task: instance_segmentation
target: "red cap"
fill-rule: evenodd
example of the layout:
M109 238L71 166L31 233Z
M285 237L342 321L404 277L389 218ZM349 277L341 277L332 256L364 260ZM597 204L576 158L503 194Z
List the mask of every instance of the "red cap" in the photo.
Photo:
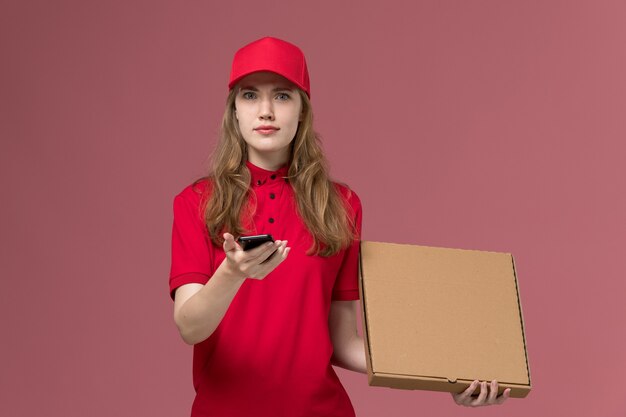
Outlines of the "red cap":
M233 61L228 88L232 89L235 84L245 76L258 71L270 71L279 74L295 84L300 88L305 91L310 99L310 84L308 71L305 57L301 50L296 46L288 42L272 37L264 37L246 45L238 50L235 54Z

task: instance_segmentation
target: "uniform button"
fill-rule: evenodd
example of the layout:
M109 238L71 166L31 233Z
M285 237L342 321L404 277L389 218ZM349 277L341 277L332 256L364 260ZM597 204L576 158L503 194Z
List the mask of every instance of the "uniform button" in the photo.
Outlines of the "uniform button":
M270 217L269 219L269 223L274 223L274 219Z
M261 180L257 180L257 185L261 185Z
M270 178L272 179L272 180L276 178L276 175L274 174L272 174Z
M270 199L274 199L275 198L275 194L274 193L270 193L269 195Z
M284 178L285 182L288 182L288 178Z

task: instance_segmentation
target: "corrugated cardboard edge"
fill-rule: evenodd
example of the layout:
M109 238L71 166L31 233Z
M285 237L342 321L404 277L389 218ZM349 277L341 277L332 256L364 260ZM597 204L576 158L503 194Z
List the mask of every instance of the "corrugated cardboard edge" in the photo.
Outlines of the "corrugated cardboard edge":
M368 329L369 328L366 309L366 296L363 283L363 271L361 250L362 242L361 240L359 254L359 290L361 302L361 308L363 324L363 336L365 348L368 382L369 386L377 386L402 389L413 389L459 393L463 391L470 385L472 381L463 379L452 381L445 378L426 376L412 376L377 372L373 373L373 366L370 352L371 348L369 344ZM516 269L513 255L509 253L511 257L513 272L516 288L520 321L524 346L527 373L529 385L521 384L499 383L499 395L507 388L511 388L510 397L515 398L523 398L527 396L531 389L531 383L524 324Z
M532 388L532 384L531 379L527 345L525 333L525 323L524 323L519 286L517 274L517 270L515 266L515 261L513 255L511 254L512 265L516 288L518 304L522 334L526 362L526 366L528 379L528 385L526 391L522 397L524 397L529 393Z
M472 380L458 380L455 382L451 382L446 379L434 377L420 376L420 377L395 374L379 373L374 373L369 383L370 386L377 386L401 389L411 389L458 393L463 392L471 384ZM504 383L499 383L499 395L507 388L511 388L511 393L510 397L517 398L524 398L528 394L529 390L527 385Z
M362 252L361 248L362 244L362 241L360 241L359 254L359 260L358 264L359 268L359 292L360 294L362 319L363 337L365 348L367 371L368 379L368 383L371 387L374 376L372 370L373 369L371 361L369 341L368 332L369 326L367 322L367 317L365 307L365 301L364 286L362 280L363 275L362 258Z

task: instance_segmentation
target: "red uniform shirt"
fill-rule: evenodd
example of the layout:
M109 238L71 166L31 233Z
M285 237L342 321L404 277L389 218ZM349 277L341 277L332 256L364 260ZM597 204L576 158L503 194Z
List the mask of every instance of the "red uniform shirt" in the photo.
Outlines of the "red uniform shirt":
M258 202L254 217L254 234L271 234L276 240L287 240L291 249L286 260L262 280L246 279L235 296L223 319L212 335L201 343L194 345L193 380L196 396L192 408L192 417L217 416L293 417L302 416L345 417L354 416L353 407L330 362L333 351L328 324L331 300L355 300L359 298L357 277L358 267L359 240L355 240L350 247L331 257L309 256L305 254L312 242L312 237L297 213L293 189L284 177L289 169L285 166L274 172L268 171L247 162L252 178L252 186ZM170 295L181 285L189 283L206 283L226 256L222 248L211 243L200 209L200 203L208 184L206 180L187 187L174 199L174 219L172 239L172 259L170 277ZM361 221L361 204L357 195L342 185L336 184L342 195L350 204L360 237Z

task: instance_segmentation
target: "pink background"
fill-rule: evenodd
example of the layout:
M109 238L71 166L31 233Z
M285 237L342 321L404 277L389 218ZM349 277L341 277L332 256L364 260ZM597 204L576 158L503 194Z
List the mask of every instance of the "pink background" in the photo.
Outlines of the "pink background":
M167 288L173 196L203 172L224 106L231 57L238 47L261 36L272 35L292 41L303 49L309 62L317 130L322 134L334 177L352 185L364 204L363 239L509 252L516 256L534 391L524 400L511 399L504 406L472 410L456 406L448 394L368 387L365 375L338 370L360 417L494 415L521 416L619 416L626 414L626 398L620 378L626 373L626 345L623 256L626 239L626 145L626 5L620 1L453 1L311 2L232 2L80 1L3 1L0 11L1 246L2 250L0 416L185 416L192 404L191 349L177 335Z

